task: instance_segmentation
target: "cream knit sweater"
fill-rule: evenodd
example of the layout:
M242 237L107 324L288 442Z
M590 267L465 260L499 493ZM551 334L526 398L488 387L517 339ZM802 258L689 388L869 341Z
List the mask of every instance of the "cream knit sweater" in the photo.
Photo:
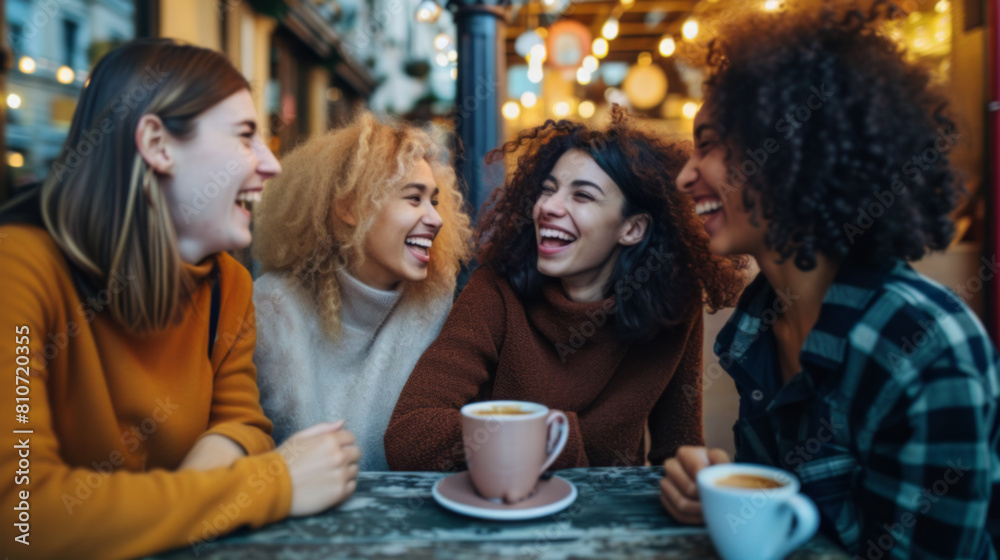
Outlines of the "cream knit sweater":
M254 287L257 327L257 344L254 356L264 411L274 423L274 438L277 445L296 432L319 422L346 419L346 429L354 433L363 455L360 465L362 471L388 470L383 444L383 438L389 419L403 386L421 355L437 336L453 302L450 294L429 304L419 304L404 297L403 290L384 291L371 288L343 271L338 271L342 302L341 310L342 333L337 341L331 341L322 330L316 308L307 292L284 275L267 273L256 280Z

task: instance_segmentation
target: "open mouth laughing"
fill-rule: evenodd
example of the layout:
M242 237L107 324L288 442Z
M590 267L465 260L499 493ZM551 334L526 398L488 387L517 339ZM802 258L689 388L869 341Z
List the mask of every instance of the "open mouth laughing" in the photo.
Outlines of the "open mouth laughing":
M405 244L408 251L421 262L427 264L430 260L429 251L433 244L433 237L429 235L422 235L410 236L405 239Z
M569 232L562 229L549 226L544 226L539 228L538 237L538 250L540 255L545 256L551 256L561 252L577 241L577 237Z
M708 216L717 213L723 208L723 204L720 199L713 197L708 197L697 200L695 204L695 211L698 216Z
M252 190L246 190L238 192L236 197L235 204L248 214L252 214L253 206L260 201L262 196L262 189L254 189Z

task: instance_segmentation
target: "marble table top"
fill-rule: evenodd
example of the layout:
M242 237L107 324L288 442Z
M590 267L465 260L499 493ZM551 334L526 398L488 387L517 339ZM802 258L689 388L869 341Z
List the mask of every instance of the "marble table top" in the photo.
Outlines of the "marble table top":
M576 502L561 513L528 521L486 521L460 515L440 507L432 497L431 488L445 474L429 472L378 472L360 473L356 493L341 506L310 517L289 519L253 531L245 530L190 548L178 549L156 557L163 560L194 557L218 560L269 559L291 560L317 558L474 559L514 558L522 560L620 559L653 558L678 559L718 557L704 528L679 525L666 514L659 501L659 483L662 467L625 467L558 470L557 475L575 484L579 492ZM851 558L823 536L817 536L788 558L795 560L828 560Z

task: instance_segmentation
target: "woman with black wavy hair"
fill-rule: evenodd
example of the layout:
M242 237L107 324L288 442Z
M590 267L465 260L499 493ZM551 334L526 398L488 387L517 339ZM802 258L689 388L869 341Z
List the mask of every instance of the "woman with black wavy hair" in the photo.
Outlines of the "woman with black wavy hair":
M534 401L565 412L570 422L570 440L553 468L645 463L644 432L648 422L651 438L650 460L659 462L673 455L680 445L702 443L701 398L702 304L714 309L734 300L742 285L737 262L709 255L707 240L690 203L674 186L674 179L688 156L685 150L637 129L617 107L609 127L602 131L568 121L552 122L527 131L490 155L493 162L508 158L508 183L496 193L480 225L480 264L454 306L437 340L426 350L402 392L384 438L389 467L398 470L454 470L464 464L460 408L470 402L497 399Z
M753 255L761 268L715 343L721 364L735 381L742 400L735 429L736 460L770 465L795 472L821 512L821 528L852 553L872 558L997 558L988 534L996 535L1000 467L997 405L1000 394L996 352L979 320L953 293L915 272L907 262L948 246L954 230L949 216L961 191L947 155L957 136L944 104L923 68L904 62L897 44L877 31L877 22L893 14L877 4L871 13L755 15L735 24L711 50L706 102L695 120L695 153L678 177L678 186L693 198L716 255ZM670 515L684 522L702 522L694 479L703 466L729 460L723 451L684 447L666 465L661 498Z

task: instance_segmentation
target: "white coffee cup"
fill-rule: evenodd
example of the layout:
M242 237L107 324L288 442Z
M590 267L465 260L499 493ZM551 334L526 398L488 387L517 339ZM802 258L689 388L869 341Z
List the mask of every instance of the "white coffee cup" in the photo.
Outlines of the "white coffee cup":
M815 533L819 524L819 514L813 502L799 492L800 484L796 477L787 471L759 465L733 463L709 466L697 474L697 483L704 516L710 536L719 554L726 560L773 560L782 559L809 540ZM740 475L763 479L779 486L772 488L755 488L731 486L735 479L731 475Z

